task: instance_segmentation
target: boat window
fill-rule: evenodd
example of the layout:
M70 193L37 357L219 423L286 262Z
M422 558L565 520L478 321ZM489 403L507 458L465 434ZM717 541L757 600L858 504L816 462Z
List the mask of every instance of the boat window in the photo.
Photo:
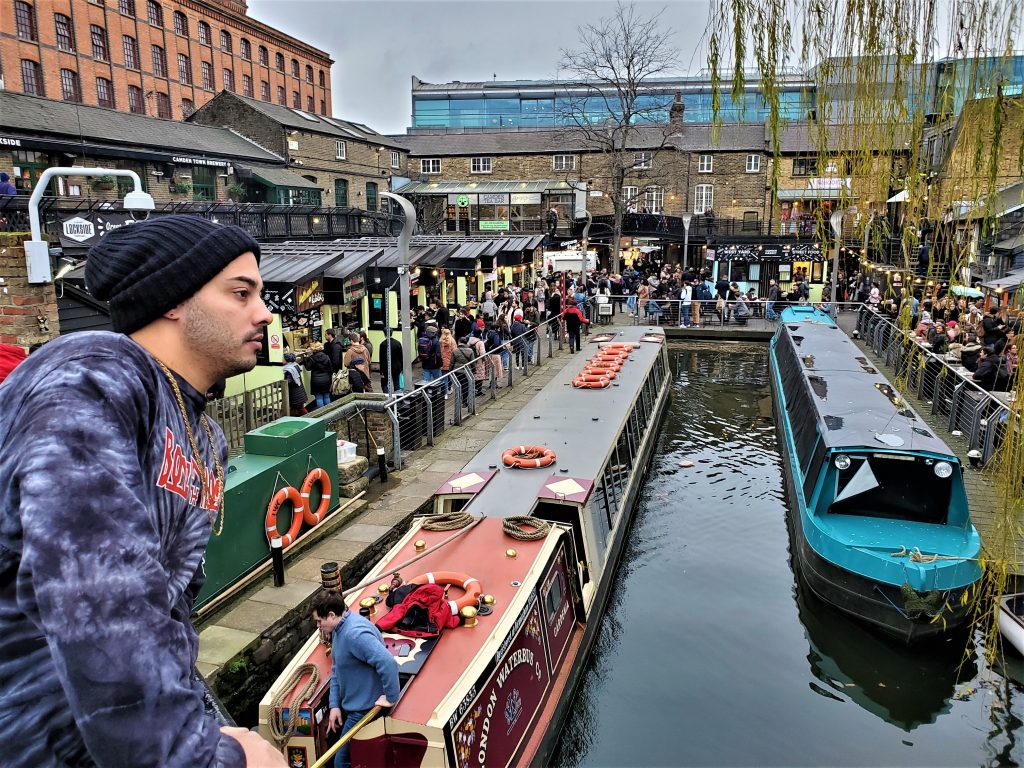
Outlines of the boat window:
M609 476L609 472L606 470L601 479L601 486L604 492L605 503L604 508L608 530L614 527L614 520L617 515L619 505L618 496L614 485Z
M932 524L943 524L947 522L954 478L940 478L934 474L934 462L907 454L874 454L869 457L853 456L848 470L838 470L837 496L830 508L831 513L890 519L899 519Z
M620 433L619 440L614 452L615 462L611 467L611 478L615 485L617 496L620 500L624 497L629 475L629 471L632 464L632 455L628 445L628 439L625 432Z
M826 455L826 447L823 439L819 438L814 449L810 465L805 474L805 479L803 489L804 499L809 505Z
M641 443L641 433L637 421L637 416L635 408L631 411L626 427L629 433L631 440L631 454L634 458L638 455Z
M553 618L557 616L557 611L562 602L563 590L562 576L561 572L556 572L555 577L551 582L550 587L545 597L546 609L546 615Z
M650 407L650 402L647 393L646 385L641 387L641 388L638 400L637 399L636 409L644 427L649 423Z

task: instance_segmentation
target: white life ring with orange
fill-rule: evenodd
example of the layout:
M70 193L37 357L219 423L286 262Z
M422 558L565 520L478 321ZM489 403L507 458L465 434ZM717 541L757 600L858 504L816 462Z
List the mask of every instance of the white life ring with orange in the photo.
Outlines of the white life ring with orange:
M282 540L282 548L286 548L298 537L305 513L305 507L302 496L294 487L288 486L279 490L272 499L267 510L265 525L268 541L279 536ZM287 502L292 502L292 516L291 523L288 533L283 536L279 533L277 526L277 518L280 507Z
M317 525L325 516L330 506L331 496L331 489L330 478L326 470L315 466L306 477L299 492L305 508L303 518L306 524L311 527ZM321 498L317 510L313 511L309 505L309 498L312 487L318 480L321 485Z
M507 467L524 468L542 468L550 465L556 460L556 455L553 450L544 446L521 445L505 450L502 455L503 464Z
M457 616L462 608L470 606L476 606L483 591L481 584L477 579L461 572L440 571L423 574L412 579L410 583L422 585L427 584L438 584L446 586L458 586L464 590L465 594L457 600L447 600L453 615Z

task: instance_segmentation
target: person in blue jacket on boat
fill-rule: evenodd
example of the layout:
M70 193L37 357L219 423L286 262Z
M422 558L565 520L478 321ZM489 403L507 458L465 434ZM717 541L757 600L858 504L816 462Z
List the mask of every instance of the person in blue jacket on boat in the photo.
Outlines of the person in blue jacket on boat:
M331 653L332 667L329 701L330 709L328 730L332 732L341 726L341 735L347 732L375 706L392 707L397 700L400 693L397 662L384 645L380 632L367 618L349 610L341 594L336 592L322 592L313 600L313 618L319 629L332 635ZM350 768L350 752L347 744L338 750L335 759L335 768Z

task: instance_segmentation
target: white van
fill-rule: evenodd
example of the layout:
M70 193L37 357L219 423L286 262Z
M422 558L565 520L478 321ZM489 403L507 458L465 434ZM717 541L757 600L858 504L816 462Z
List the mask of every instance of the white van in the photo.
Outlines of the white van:
M552 272L570 272L579 273L583 256L582 251L578 250L561 250L557 251L545 251L543 254L544 274ZM586 268L591 271L597 268L597 251L588 250L586 257Z

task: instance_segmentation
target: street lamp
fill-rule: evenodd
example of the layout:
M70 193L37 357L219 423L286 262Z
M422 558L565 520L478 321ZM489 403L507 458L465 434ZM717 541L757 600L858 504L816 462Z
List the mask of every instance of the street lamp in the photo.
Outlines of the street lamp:
M39 204L49 183L52 178L74 176L92 177L111 176L132 178L134 189L126 195L122 203L124 210L149 212L155 209L154 200L149 194L143 191L140 178L135 171L117 169L52 167L45 170L40 176L32 193L29 203L29 212L31 239L24 242L28 280L30 284L48 283L52 281L52 271L49 253L49 244L42 239L39 211Z
M398 269L400 280L400 320L402 324L403 374L406 388L412 389L413 374L412 369L412 348L410 295L411 291L410 268L410 246L411 236L416 223L415 211L410 201L399 195L389 192L381 192L380 196L391 200L401 208L404 214L404 220L402 230L398 237L398 252L400 265ZM383 300L389 301L386 295Z
M589 243L589 232L592 222L592 214L587 210L583 210L582 215L587 220L582 231L581 240L582 247L581 266L581 282L586 286L586 275L587 259Z
M683 266L683 270L687 269L689 265L688 242L690 226L693 216L691 212L688 211L683 213L681 217L683 222L684 230L684 243Z
M835 237L835 242L831 280L832 284L831 291L831 304L833 317L837 317L838 313L837 300L839 264L841 242L842 220L846 211L842 209L838 209L831 214L829 221Z

